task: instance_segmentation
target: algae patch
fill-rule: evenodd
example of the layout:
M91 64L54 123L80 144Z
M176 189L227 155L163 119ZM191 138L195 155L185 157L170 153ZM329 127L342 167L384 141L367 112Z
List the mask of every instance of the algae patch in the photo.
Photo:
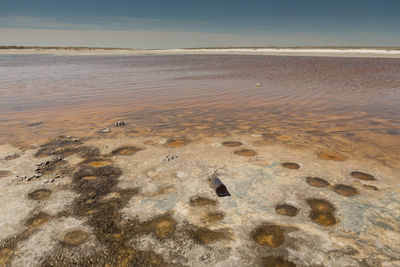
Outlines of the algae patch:
M239 150L236 150L235 149L234 154L241 156L250 157L256 156L258 154L254 151L249 149L243 149Z
M285 241L285 235L284 237L285 230L281 227L277 225L273 224L265 224L258 227L251 232L251 236L255 243L260 246L267 246L275 248L281 246Z
M37 200L41 200L46 198L49 197L52 192L51 190L47 189L38 189L28 194L28 196L30 199Z
M317 177L306 177L306 181L310 186L317 187L326 187L330 185L327 181L321 178Z
M128 156L133 155L139 151L143 150L144 149L133 146L123 146L125 147L120 147L116 149L111 152L112 155L117 155Z
M75 230L65 234L62 242L69 245L75 246L79 245L83 243L88 239L89 235L89 234L81 230Z
M242 145L242 144L241 142L233 141L226 141L228 142L223 142L222 145L228 147L237 147Z
M311 220L316 223L322 226L330 226L334 225L338 222L335 216L334 215L335 208L332 204L327 201L323 199L308 199L307 202L311 209L310 216Z
M298 212L298 209L295 207L291 205L287 204L282 204L277 206L276 206L275 210L278 214L292 217L296 216Z
M299 169L300 167L300 165L296 163L290 162L283 162L285 163L281 163L281 166L285 168L292 169Z

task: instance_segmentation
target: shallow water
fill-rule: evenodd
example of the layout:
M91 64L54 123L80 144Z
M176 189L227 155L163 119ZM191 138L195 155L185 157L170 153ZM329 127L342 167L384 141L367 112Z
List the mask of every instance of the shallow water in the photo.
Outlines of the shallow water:
M247 55L174 55L118 56L0 55L0 143L28 144L38 142L59 135L98 135L100 130L105 127L112 128L115 121L122 120L128 124L124 134L145 134L194 138L207 136L245 134L259 134L279 142L307 146L320 145L339 152L360 153L379 159L387 163L397 158L397 150L400 146L400 59L354 58L301 57ZM113 133L122 131L113 128Z

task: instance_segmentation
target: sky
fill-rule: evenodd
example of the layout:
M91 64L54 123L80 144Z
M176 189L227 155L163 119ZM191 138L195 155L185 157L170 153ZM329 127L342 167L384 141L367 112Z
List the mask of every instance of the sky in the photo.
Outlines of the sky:
M400 0L394 0L229 0L203 0L199 1L185 0L80 0L0 0L0 45L76 46L143 48L169 48L233 46L237 47L250 46L400 46Z

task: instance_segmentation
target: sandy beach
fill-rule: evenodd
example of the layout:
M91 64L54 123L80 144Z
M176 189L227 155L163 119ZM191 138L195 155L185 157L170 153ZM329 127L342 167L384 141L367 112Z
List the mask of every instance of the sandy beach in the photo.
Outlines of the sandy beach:
M400 219L399 92L399 51L325 52L192 50L148 51L24 51L0 51L1 97L0 142L0 266L400 266ZM217 177L224 183L231 196L219 197L209 181ZM274 56L282 54L300 57Z

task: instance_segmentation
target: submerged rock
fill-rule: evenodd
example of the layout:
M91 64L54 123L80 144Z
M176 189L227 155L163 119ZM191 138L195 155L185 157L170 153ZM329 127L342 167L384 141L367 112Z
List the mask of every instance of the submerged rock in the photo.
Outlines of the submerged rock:
M119 127L126 126L126 123L122 121L117 121L115 124L115 126Z

